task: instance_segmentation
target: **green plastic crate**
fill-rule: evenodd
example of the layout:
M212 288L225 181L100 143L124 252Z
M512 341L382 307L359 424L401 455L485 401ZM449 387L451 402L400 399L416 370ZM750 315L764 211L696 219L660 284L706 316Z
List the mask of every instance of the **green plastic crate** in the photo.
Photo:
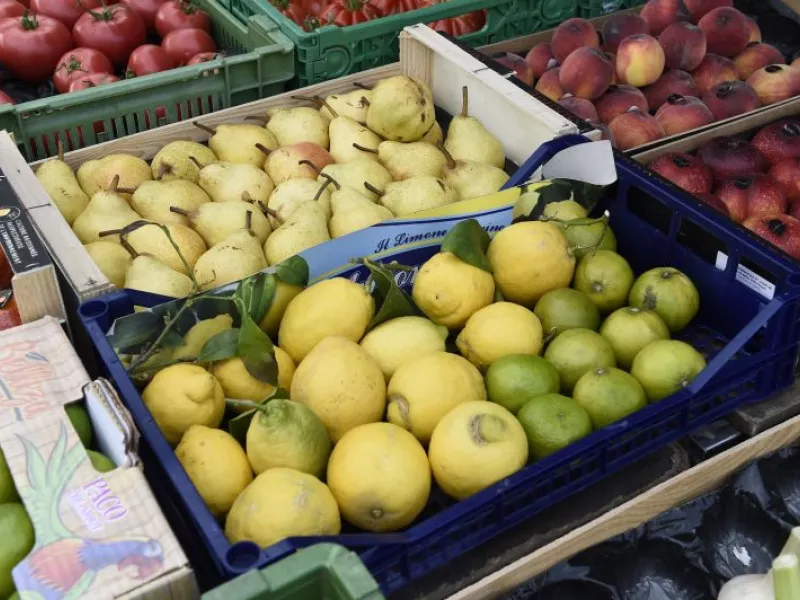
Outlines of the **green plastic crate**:
M380 593L378 585L355 553L335 544L319 544L305 549L269 567L248 572L204 594L201 600L383 600L384 596Z
M259 15L243 20L234 17L216 0L198 0L198 4L211 15L213 26L213 36L221 50L231 55L213 61L114 83L109 85L14 105L4 105L0 111L0 128L12 132L22 153L30 161L56 155L58 138L64 141L65 150L73 150L245 103L284 92L294 76L294 47L290 40L267 17Z
M579 0L578 15L584 18L591 18L603 16L615 12L643 5L644 0Z
M245 19L255 14L268 15L292 41L296 48L296 87L303 87L395 62L399 56L399 33L404 27L457 16L479 10L487 10L486 25L479 31L459 38L469 45L477 47L518 37L554 27L563 21L577 14L577 0L450 0L440 4L347 27L326 26L312 32L307 32L283 15L266 0L220 0L238 18Z

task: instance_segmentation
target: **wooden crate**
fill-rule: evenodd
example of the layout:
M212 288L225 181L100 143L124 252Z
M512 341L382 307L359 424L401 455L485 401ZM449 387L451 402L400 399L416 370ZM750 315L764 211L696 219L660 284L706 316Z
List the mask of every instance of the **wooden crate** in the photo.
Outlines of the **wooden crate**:
M470 94L470 114L479 118L503 143L509 159L519 165L542 143L559 135L577 133L577 127L567 119L543 104L429 28L421 25L407 28L401 36L401 58L400 62L215 113L201 118L202 123L212 128L223 123L240 122L249 117L263 118L268 108L300 104L292 95L314 96L351 91L356 83L369 85L392 75L405 74L427 82L432 89L436 105L451 114L457 114L461 107L462 86L468 86ZM14 168L14 178L9 177L67 281L80 302L114 291L114 286L105 278L84 250L80 242L52 204L48 196L18 152L12 157L0 146L0 168ZM205 142L209 135L189 122L181 122L65 154L65 161L75 169L85 161L116 153L127 153L149 160L167 142L183 139ZM41 163L32 163L34 169Z

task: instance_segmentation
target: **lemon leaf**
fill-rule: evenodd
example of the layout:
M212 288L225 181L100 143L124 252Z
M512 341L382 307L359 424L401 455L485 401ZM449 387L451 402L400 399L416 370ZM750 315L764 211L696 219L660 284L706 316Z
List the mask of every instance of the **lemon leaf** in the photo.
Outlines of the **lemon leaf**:
M229 433L244 447L246 443L246 435L251 421L257 410L258 409L251 409L231 419L228 424ZM262 405L274 399L289 399L289 394L284 388L276 388L272 394L258 403Z
M240 300L244 309L256 323L259 323L265 316L273 300L276 291L277 283L274 275L266 273L261 273L244 279L237 287L234 297Z
M205 343L197 357L197 362L206 362L222 360L236 356L238 353L238 344L240 332L239 328L233 328L223 331L213 336Z
M392 264L386 265L363 259L362 263L369 269L374 286L372 293L378 308L374 317L367 327L368 331L386 321L403 316L415 316L421 314L410 296L398 286L392 268Z
M294 256L287 259L275 266L276 271L275 273L279 280L290 285L307 286L309 279L309 266L305 259L299 256Z
M469 219L458 223L446 234L442 241L440 252L450 252L464 262L491 273L491 267L485 253L490 241L489 235L480 225L477 220Z
M116 352L121 353L136 349L155 339L163 328L163 322L158 314L148 311L144 311L116 320L113 334L108 336L109 341Z
M248 372L256 379L277 386L278 370L273 344L267 334L263 332L248 314L244 312L238 338L238 355L242 360Z

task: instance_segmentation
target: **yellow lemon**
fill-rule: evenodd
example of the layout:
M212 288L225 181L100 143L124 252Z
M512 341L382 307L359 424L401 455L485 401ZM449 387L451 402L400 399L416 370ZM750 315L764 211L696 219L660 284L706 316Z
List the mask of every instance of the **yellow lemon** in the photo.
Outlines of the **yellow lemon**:
M225 534L230 542L251 541L262 547L267 547L288 537L305 536L338 535L341 529L340 517L336 501L327 486L314 476L288 468L273 468L259 475L252 482L234 501L225 523Z
M213 318L201 320L191 327L184 337L184 345L176 348L173 355L173 359L177 359L196 358L206 343L213 337L221 332L232 328L233 320L231 316L227 314L222 314Z
M223 390L216 378L201 366L190 364L176 364L165 368L157 373L143 391L142 396L156 423L168 441L174 445L179 443L184 433L193 425L205 425L209 427L218 427L222 420L225 408Z
M233 357L214 363L211 368L211 372L218 380L227 398L259 402L272 394L275 390L274 386L258 379L250 374L241 358ZM274 349L278 370L278 386L289 391L295 371L295 366L290 356L279 347L275 345ZM234 409L240 411L245 409Z
M424 444L428 443L436 425L451 409L462 402L475 401L485 401L487 396L482 377L478 370L469 361L458 355L440 351L417 358L401 365L390 380L388 390L387 420L409 431Z
M478 311L472 315L457 338L456 344L462 355L480 369L485 369L502 357L514 354L538 355L542 348L542 326L537 316L531 311L519 305L508 302L497 302Z
M401 365L420 356L438 351L444 351L448 330L442 326L438 326L428 319L414 316L407 316L389 320L376 327L364 336L360 345L365 352L378 362L386 378L389 379Z
M211 512L216 517L222 516L228 512L237 496L251 483L253 477L247 457L238 442L228 432L199 425L194 425L188 429L175 450L176 455Z
M342 337L328 337L319 343L298 366L292 381L290 396L294 401L303 403L313 410L323 422L332 440L336 442L349 430L359 425L382 420L386 399L386 383L379 366L357 343Z
M514 224L497 233L487 248L487 257L492 267L494 279L504 299L532 308L541 296L553 289L568 287L571 281L575 267L575 259L561 230L553 222L527 221Z
M282 281L278 280L274 297L266 314L260 323L260 327L274 340L278 334L279 326L288 305L304 288L299 286L288 284Z
M337 277L314 284L301 292L289 302L279 328L279 345L297 362L301 361L320 341L329 336L341 336L357 343L363 336L375 312L374 300L364 287L347 279Z
M495 284L491 274L460 260L453 253L445 252L435 255L422 265L413 283L412 296L415 303L434 323L453 329L459 329L474 312L494 301Z
M395 531L406 527L413 522L425 506L430 492L431 480L430 467L424 450L416 438L403 429L389 423L373 423L353 428L337 443L330 457L327 474L327 481L344 518L351 523L365 530L377 532Z
M525 466L529 451L527 438L523 427L507 409L490 402L467 402L457 406L440 421L433 433L429 447L428 455L435 480L445 493L459 500L466 498L513 474Z

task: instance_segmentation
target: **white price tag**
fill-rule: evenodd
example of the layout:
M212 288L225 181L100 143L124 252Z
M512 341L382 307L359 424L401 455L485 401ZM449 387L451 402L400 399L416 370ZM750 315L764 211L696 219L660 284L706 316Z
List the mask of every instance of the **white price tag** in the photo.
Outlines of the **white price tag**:
M773 299L775 292L775 285L746 267L740 264L737 267L736 280L742 283L746 286L769 300ZM716 259L716 268L719 270L725 270L727 266L728 256L722 252L718 252Z

